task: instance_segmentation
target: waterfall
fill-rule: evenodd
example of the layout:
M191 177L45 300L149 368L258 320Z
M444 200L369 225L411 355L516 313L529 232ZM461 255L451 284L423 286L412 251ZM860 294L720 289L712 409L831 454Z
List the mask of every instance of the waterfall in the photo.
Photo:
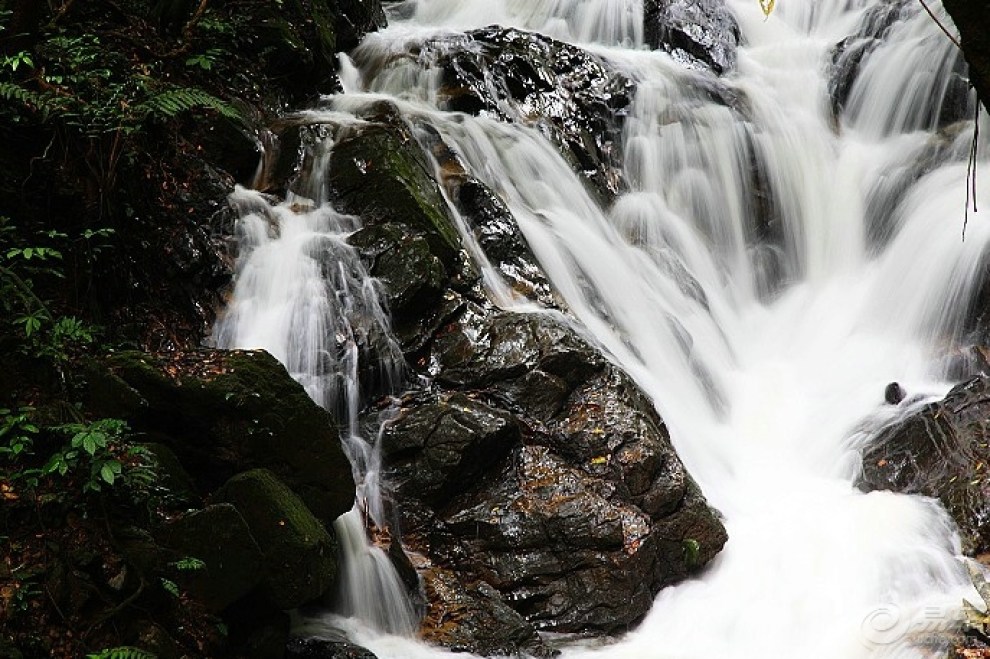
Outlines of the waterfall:
M725 520L730 542L702 577L662 591L651 612L635 631L605 647L564 649L564 657L925 657L916 641L922 632L953 627L963 597L973 598L951 521L937 502L919 497L856 490L858 451L896 411L883 405L884 386L896 380L920 402L943 396L950 386L937 364L961 340L962 316L985 263L990 225L982 215L971 216L965 240L961 238L971 120L944 127L947 79L956 73L959 55L922 10L909 2L863 66L840 117L831 117L826 72L832 46L850 34L879 0L787 0L766 20L755 0L730 0L743 34L738 70L719 82L743 100L736 106L711 101L711 75L684 68L665 54L643 50L642 3L613 0L407 0L393 7L392 28L368 38L347 63L347 93L333 99L335 113L344 114L387 95L407 115L432 126L462 157L471 173L501 194L554 287L582 327L653 398L686 465ZM627 191L604 210L552 144L535 127L443 111L429 62L393 57L436 35L495 23L534 30L590 48L635 81L638 89L623 131ZM218 338L222 345L269 348L318 397L340 380L354 384L353 361L326 354L327 327L297 325L306 313L327 323L348 311L333 309L312 251L317 243L347 252L338 237L357 225L330 228L333 210L318 202L302 214L244 191L235 195L262 208L244 216L238 287ZM445 653L404 640L355 630L356 639L383 657L432 657ZM299 243L269 267L308 271L283 285L251 273L266 248ZM764 180L777 225L769 235L750 192L754 167ZM468 252L481 250L464 230ZM364 483L377 466L357 474ZM981 178L980 197L990 192Z
M377 631L404 634L414 631L417 618L403 584L384 549L370 542L368 528L386 529L388 525L380 479L381 470L378 437L364 438L358 428L358 412L361 402L359 367L368 360L378 364L386 389L398 382L402 355L391 334L388 316L380 300L379 284L367 272L356 250L347 243L346 237L361 227L358 218L337 213L320 197L327 154L321 154L294 195L290 193L283 203L274 203L260 193L239 188L230 197L239 212L238 229L239 255L235 286L229 306L215 328L214 341L221 347L269 350L318 404L334 410L342 421L341 442L351 464L357 490L354 507L333 523L341 552L340 596L336 607L343 615L355 617ZM375 346L375 356L362 355L359 346Z

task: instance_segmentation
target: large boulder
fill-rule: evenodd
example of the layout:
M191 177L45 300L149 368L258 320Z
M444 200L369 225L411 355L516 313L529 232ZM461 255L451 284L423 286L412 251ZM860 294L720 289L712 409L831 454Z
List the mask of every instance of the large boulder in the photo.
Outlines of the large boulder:
M648 610L656 591L702 566L718 552L726 538L724 529L684 470L654 409L625 375L607 363L570 328L549 316L495 312L469 304L460 316L445 327L435 341L432 362L440 365L433 382L453 393L406 399L399 417L388 424L383 437L386 464L394 469L400 501L417 501L402 523L423 544L435 562L470 580L481 580L535 628L564 632L615 632L638 620Z
M864 451L860 487L867 490L879 489L918 494L938 498L958 525L964 550L969 556L990 553L990 424L990 378L982 376L954 387L943 400L927 404L902 418L886 429Z
M237 473L257 467L270 469L302 498L317 517L327 526L353 505L354 487L350 465L340 446L336 424L330 414L316 405L276 359L265 351L229 351L203 349L156 356L138 352L118 352L89 367L89 393L92 409L100 414L127 419L135 430L144 431L173 450L199 485L201 495L209 492Z
M677 60L690 66L704 66L719 75L730 73L735 70L737 62L737 51L740 39L740 28L733 14L726 5L725 0L647 0L644 4L644 35L646 43L655 49L664 49Z

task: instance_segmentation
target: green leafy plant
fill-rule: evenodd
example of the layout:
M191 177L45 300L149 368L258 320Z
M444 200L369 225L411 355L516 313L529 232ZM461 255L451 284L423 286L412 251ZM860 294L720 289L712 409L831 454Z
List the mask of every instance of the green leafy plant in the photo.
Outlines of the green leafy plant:
M7 574L7 578L0 582L0 602L5 617L9 618L28 613L31 607L31 602L41 596L42 592L40 587L34 580L35 576L27 572L23 564L10 569Z
M176 582L165 578L160 579L163 589L165 590L173 596L179 599L180 595L180 588Z
M170 565L181 571L196 571L204 569L206 565L202 560L194 557L185 557L181 559L170 563Z
M67 444L60 450L54 453L40 470L43 475L55 475L64 477L72 474L81 476L83 492L101 492L106 486L115 487L119 479L140 498L154 480L154 473L147 458L147 451L126 441L128 429L126 422L117 419L108 418L89 423L75 423L58 426L55 430L72 435Z
M0 455L7 456L13 460L32 451L35 437L40 429L30 420L30 414L33 410L27 406L13 410L0 407Z

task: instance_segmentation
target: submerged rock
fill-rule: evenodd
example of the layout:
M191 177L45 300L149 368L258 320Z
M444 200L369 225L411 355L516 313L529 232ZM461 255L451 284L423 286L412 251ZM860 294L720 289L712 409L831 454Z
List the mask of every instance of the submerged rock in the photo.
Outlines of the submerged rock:
M285 659L377 659L376 655L367 649L348 642L342 637L338 639L333 639L317 637L296 637L290 639L285 649Z
M856 31L835 45L832 51L832 59L828 82L829 95L834 115L840 116L847 103L854 84L865 61L882 42L885 35L891 27L906 16L905 7L907 3L903 0L881 3L869 8L864 14Z
M840 117L852 98L852 93L859 77L876 50L887 38L892 29L899 23L912 17L919 11L914 3L904 0L889 0L869 8L865 11L855 32L835 45L832 51L832 60L828 78L828 91L834 117ZM955 61L946 84L943 97L926 109L926 115L918 118L922 121L916 128L931 126L942 128L960 120L970 118L969 101L969 79L964 60L953 53ZM938 39L945 38L939 34Z
M740 40L740 29L734 16L723 0L647 0L644 4L644 35L646 43L655 49L664 49L676 59L688 65L702 65L720 76L735 71L737 61L737 50Z
M864 490L890 490L938 498L958 525L965 553L975 555L990 552L990 378L980 377L957 386L942 400L921 407L883 431L863 453L863 472L859 485Z

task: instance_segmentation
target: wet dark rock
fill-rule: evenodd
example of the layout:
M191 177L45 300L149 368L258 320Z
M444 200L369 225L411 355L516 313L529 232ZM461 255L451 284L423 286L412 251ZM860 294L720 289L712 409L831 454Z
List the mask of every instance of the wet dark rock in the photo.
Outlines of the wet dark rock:
M448 272L453 268L460 248L460 240L448 211L447 205L433 176L433 168L410 130L392 105L383 103L367 113L370 123L343 130L331 153L327 184L330 197L340 212L359 214L366 226L393 223L403 224L425 238Z
M419 138L438 164L440 178L449 198L474 236L485 257L515 294L541 303L550 307L557 307L561 304L554 294L548 281L505 202L486 184L468 173L468 166L431 126L420 126Z
M416 346L442 319L435 314L423 314L424 310L434 309L440 305L449 279L441 261L433 252L428 241L423 235L408 231L402 224L389 223L362 229L351 236L350 243L359 249L371 264L370 273L382 281L388 293L389 308L392 314L393 328L400 345L405 347Z
M330 5L336 14L335 26L337 35L336 42L336 50L340 52L346 52L356 47L362 38L367 34L387 26L387 19L380 0L334 0Z
M570 328L548 315L499 312L469 303L457 318L440 330L433 343L434 382L442 392L404 398L402 412L385 430L385 462L396 476L397 497L403 502L403 528L420 538L431 561L451 572L446 576L489 588L534 628L565 632L588 631L611 633L636 622L649 608L657 589L684 577L711 559L725 542L725 532L671 448L665 429L650 403L624 374L608 364ZM434 441L453 453L430 456ZM469 608L474 611L484 600L474 599ZM519 643L503 637L498 643Z
M896 382L889 383L885 389L884 396L885 402L892 405L897 405L905 399L906 393L901 385Z
M740 31L737 21L723 0L647 0L644 4L644 35L646 43L655 49L664 49L677 60L689 65L702 65L720 76L736 69Z
M158 357L138 352L118 352L89 367L89 393L92 409L100 414L127 419L136 430L144 430L172 449L195 480L201 493L207 493L238 472L257 467L267 467L292 488L325 525L352 507L354 492L350 466L340 447L336 424L327 412L315 404L278 361L265 351L229 351L202 349Z
M483 656L515 655L523 648L530 656L552 656L552 652L541 643L534 628L515 611L509 607L501 594L489 584L466 575L462 579L455 572L431 565L423 573L429 607L426 619L420 633L424 640L447 647L457 652L466 652Z
M244 519L264 557L261 569L262 585L267 596L274 605L282 609L291 609L311 601L327 593L335 583L337 568L335 539L312 514L301 500L269 471L257 469L236 476L223 485L211 498L214 502L232 504Z
M314 637L295 637L290 639L285 649L285 659L377 659L376 655L367 649L348 642L342 637L337 639Z
M475 482L518 441L519 431L514 418L507 413L473 400L462 394L452 394L420 402L406 415L389 425L383 437L383 456L395 468L395 479L401 489L429 503L440 504L454 494L462 491Z
M964 552L972 556L990 551L990 415L990 378L980 377L957 386L942 400L916 409L884 430L863 453L863 472L859 485L864 490L890 490L923 495L938 498L959 526Z
M914 3L903 0L891 0L871 7L865 12L856 31L833 47L828 89L834 116L839 118L850 101L857 79L870 57L896 24L914 15L918 10ZM945 127L958 121L972 117L969 78L965 61L953 52L954 63L945 83L944 95L940 98L934 98L924 114L919 116L916 128Z
M434 349L440 370L436 377L444 384L461 388L489 388L504 394L509 404L524 409L534 403L552 414L556 409L546 410L543 404L528 397L535 392L519 379L538 371L560 382L564 395L576 384L601 367L604 360L570 329L547 314L494 313L478 305L469 305L457 320L447 325L437 338ZM545 380L530 384L544 385Z
M221 503L187 514L168 524L161 535L163 544L176 552L178 560L192 556L205 564L201 569L181 571L177 576L181 585L206 605L210 611L219 612L250 592L261 582L264 557L244 518L234 505Z
M990 6L978 0L944 0L943 5L958 29L964 54L969 66L969 77L976 88L980 99L985 108L990 100Z
M504 120L536 125L588 181L601 198L609 200L622 190L620 141L622 117L628 109L633 92L633 83L611 69L605 61L577 47L537 34L514 29L491 27L468 32L465 37L441 38L423 45L420 58L443 70L441 94L445 95L447 109L474 114L484 113Z

